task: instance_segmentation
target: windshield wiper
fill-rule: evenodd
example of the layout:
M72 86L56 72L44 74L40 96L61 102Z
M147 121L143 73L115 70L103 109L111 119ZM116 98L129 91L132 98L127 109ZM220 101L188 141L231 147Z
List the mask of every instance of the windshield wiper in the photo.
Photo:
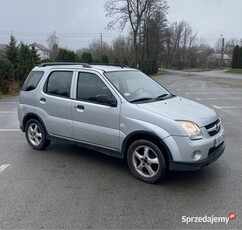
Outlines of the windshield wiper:
M138 99L137 99L130 101L131 103L135 102L139 102L151 100L155 99L153 98L140 98Z
M166 93L164 94L163 94L157 97L156 100L162 100L170 98L176 96L172 94L168 94Z

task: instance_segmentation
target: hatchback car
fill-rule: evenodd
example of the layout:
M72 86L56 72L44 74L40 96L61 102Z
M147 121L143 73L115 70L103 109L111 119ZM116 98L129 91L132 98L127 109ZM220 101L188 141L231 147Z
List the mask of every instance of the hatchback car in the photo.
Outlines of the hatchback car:
M46 63L34 68L26 79L20 94L18 109L18 116L21 128L25 134L28 142L32 148L39 150L45 149L52 141L63 141L78 144L84 147L127 160L130 170L136 178L149 183L155 183L165 176L168 170L198 170L202 167L208 165L218 159L224 151L225 147L224 129L218 115L214 110L196 102L174 95L154 80L138 70L122 66L92 65L77 63Z

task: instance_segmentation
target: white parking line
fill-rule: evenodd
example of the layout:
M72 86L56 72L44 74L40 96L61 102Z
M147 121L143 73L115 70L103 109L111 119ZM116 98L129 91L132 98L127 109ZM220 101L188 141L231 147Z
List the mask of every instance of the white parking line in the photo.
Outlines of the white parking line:
M241 100L242 98L195 98L198 100Z
M214 108L221 109L242 109L242 106L219 106L213 105Z
M219 93L221 92L214 93L210 92L206 92L202 93L204 92L200 92L194 93L196 92L192 93L189 93L187 92L184 94L189 95L215 95L224 94L222 95L226 94L223 92ZM241 94L241 92L230 92L227 94Z
M20 129L0 129L0 132L11 132L22 131Z
M217 93L187 93L187 92L184 94L189 95L202 95L215 94L219 94Z
M17 114L17 111L0 111L0 114Z
M10 166L10 164L4 164L0 166L0 173Z

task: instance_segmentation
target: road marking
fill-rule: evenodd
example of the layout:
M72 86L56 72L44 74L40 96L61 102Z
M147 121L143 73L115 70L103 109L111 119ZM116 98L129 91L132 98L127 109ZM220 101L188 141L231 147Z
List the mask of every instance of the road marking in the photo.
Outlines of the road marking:
M184 94L189 95L201 95L214 94L218 94L216 93L187 93L187 92Z
M17 114L17 111L0 111L0 114Z
M214 95L218 94L216 95L223 94L224 96L225 93L224 92L222 93L223 92L219 93L221 92L215 93L208 92L204 93L200 92L202 93L189 93L187 92L184 94L189 95ZM241 92L230 92L227 94L241 94Z
M198 100L241 100L242 98L195 98Z
M4 164L0 166L0 173L10 166L10 164Z
M0 129L0 132L11 132L22 131L20 129Z
M213 105L214 108L221 109L242 109L242 106L219 106Z

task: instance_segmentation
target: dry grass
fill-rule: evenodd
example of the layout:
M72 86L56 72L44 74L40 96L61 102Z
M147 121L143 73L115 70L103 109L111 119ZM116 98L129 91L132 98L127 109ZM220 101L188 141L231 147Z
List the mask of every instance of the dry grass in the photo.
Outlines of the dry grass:
M209 71L209 69L184 69L181 71L188 72L192 72L190 73L195 72L200 72Z
M19 95L20 89L21 89L18 82L17 81L13 81L10 85L9 87L9 91L8 94L3 94L0 90L0 99L3 98L9 97L11 96L15 96Z

